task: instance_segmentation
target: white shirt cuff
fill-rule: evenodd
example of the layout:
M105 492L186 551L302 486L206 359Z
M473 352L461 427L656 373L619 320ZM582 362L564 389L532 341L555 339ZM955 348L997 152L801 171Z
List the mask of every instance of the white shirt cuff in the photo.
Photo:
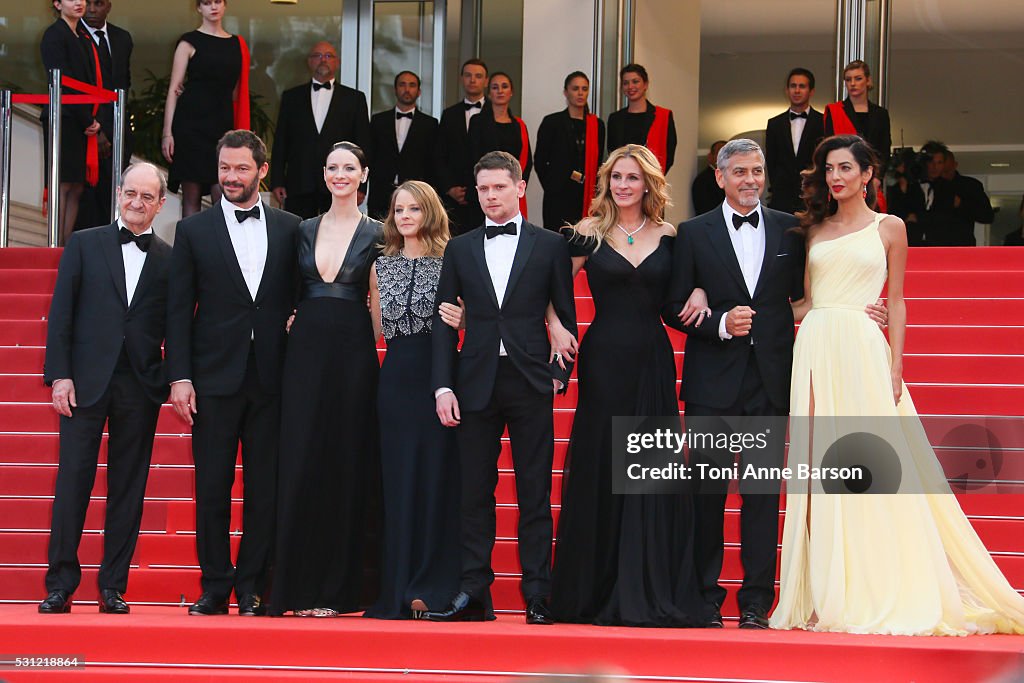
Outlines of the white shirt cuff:
M718 328L718 332L720 339L725 340L730 340L733 336L726 331L726 320L727 314L721 317Z
M434 394L435 400L441 396L447 393L454 393L452 389L447 387L443 387L436 389Z

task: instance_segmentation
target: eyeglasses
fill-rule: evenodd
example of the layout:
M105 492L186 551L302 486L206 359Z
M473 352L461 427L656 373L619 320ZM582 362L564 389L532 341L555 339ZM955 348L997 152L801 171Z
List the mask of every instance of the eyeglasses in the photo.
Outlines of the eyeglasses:
M134 190L124 190L120 193L122 197L130 202L135 201L133 200L138 199L145 205L153 205L158 202L159 198L151 194L140 194Z
M314 61L325 60L333 60L338 58L336 54L328 53L317 52L309 54L309 59Z

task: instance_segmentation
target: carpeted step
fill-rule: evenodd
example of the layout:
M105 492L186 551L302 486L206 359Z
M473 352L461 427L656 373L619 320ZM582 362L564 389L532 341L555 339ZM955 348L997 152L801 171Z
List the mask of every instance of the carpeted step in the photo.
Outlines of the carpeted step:
M0 269L0 292L8 293L52 294L56 280L57 271L52 269L22 268L24 269Z
M48 315L51 293L0 293L0 319L9 320L42 320Z
M3 318L3 311L0 311L0 347L11 346L46 346L46 320L11 320Z
M0 249L0 269L57 269L63 250L59 248L48 248L20 247Z

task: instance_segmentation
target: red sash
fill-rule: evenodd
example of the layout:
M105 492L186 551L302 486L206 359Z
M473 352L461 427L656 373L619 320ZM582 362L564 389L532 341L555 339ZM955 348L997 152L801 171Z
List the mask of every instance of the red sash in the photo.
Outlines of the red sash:
M521 149L518 160L522 169L525 171L529 158L530 150L528 132L525 122L520 118L516 118L520 128L521 142ZM528 220L527 211L527 202L525 194L520 199L520 211L524 220Z
M826 121L832 119L833 135L859 135L853 123L845 112L844 103L840 101L827 105L825 115Z
M599 156L598 125L598 116L591 114L587 114L585 128L584 177L583 181L584 191L582 213L582 218L588 217L590 213L590 206L594 196Z
M242 36L238 34L241 56L241 67L236 96L234 102L234 123L235 129L251 130L250 111L249 76L250 66L250 53L246 42Z
M663 172L666 172L667 161L668 131L669 118L671 110L655 105L655 111L654 120L647 134L646 146L655 156L658 160Z
M98 139L97 135L86 136L87 145L86 152L86 183L91 187L95 187L99 179L99 162ZM89 36L88 40L93 52L96 78L96 88L102 91L103 87L103 81L100 61L95 42ZM99 103L93 103L92 114L94 121L100 107Z

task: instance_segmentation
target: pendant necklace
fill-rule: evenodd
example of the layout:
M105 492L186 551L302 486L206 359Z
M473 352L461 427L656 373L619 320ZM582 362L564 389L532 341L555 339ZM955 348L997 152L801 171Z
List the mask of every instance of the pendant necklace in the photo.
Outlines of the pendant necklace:
M617 224L617 226L626 236L628 245L633 245L635 241L633 235L634 235L644 228L648 217L644 217L643 221L641 223L637 228L630 232L625 229L621 224Z

